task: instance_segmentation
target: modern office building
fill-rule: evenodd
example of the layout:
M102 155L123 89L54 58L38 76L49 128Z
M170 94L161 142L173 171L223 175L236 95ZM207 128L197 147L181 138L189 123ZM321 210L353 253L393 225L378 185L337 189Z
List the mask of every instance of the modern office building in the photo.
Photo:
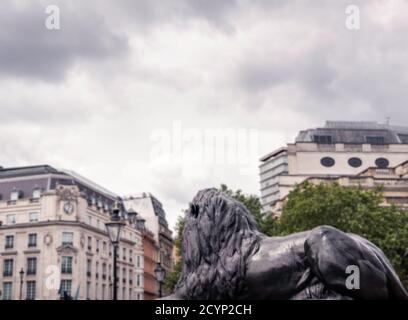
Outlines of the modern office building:
M123 200L126 210L131 211L135 211L139 216L145 220L146 228L152 232L159 248L159 253L158 260L169 275L173 268L172 254L173 250L173 242L172 233L168 225L166 218L166 214L160 201L150 193L143 193L140 195L136 195L124 197Z
M264 213L281 214L283 201L295 185L309 179L337 179L343 176L354 177L363 175L366 171L371 173L376 169L376 174L371 177L378 183L379 173L392 172L393 168L397 171L408 159L408 127L401 127L373 122L350 122L328 121L324 127L300 131L294 143L290 143L286 146L278 149L261 158L260 172L261 198Z
M104 224L109 221L111 208L118 197L113 193L70 171L58 170L48 165L38 166L0 169L0 279L2 299L60 299L65 296L75 299L111 299L113 290L113 263L112 248ZM143 299L144 292L143 281L143 252L141 232L137 228L134 220L127 219L119 245L118 264L118 299Z

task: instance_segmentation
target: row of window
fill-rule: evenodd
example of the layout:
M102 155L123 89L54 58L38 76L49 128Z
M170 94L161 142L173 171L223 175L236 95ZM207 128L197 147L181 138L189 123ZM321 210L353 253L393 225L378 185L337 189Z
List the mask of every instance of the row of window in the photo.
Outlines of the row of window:
M112 266L111 264L107 265L106 263L102 263L101 265L101 269L102 279L105 280L107 279L107 273L108 271L109 278L109 280L112 273ZM126 268L122 268L122 278L123 283L126 283L127 275L130 282L128 283L133 284L133 272L130 268L128 272L127 272ZM87 263L87 276L90 277L92 276L92 260L88 258ZM96 271L95 272L95 278L99 280L99 272L100 270L98 261L96 261L95 266ZM142 282L141 277L139 274L136 277L136 285L138 286L142 286ZM119 274L120 270L118 267L117 272L119 278ZM141 260L140 259L139 255L137 260Z
M95 288L95 299L97 300L99 299L104 300L108 299L111 300L113 295L112 289L113 291L113 289L111 285L109 287L105 284L101 284L101 291L99 291L99 285L100 284L96 283ZM122 295L118 298L123 300L127 299L131 300L135 297L138 300L143 300L143 294L141 293L137 293L134 297L134 292L133 292L132 288L126 289L126 287L123 287L121 291L121 292L118 293ZM87 300L91 299L91 282L87 282L86 295ZM128 292L128 296L126 296L127 291Z
M6 235L5 238L5 249L13 249L15 246L15 239L14 235ZM33 233L32 234L28 234L28 242L27 244L28 248L32 248L37 247L37 234Z
M14 188L10 193L9 197L10 201L16 201L24 197L24 193L20 190L16 188ZM42 189L38 188L35 188L32 190L31 199L38 199L40 198L42 193Z
M36 297L36 281L27 281L26 284L26 299L29 300L34 300ZM4 282L3 285L3 300L11 300L13 297L13 283L11 282Z
M385 169L389 167L389 160L385 158L378 158L375 160L375 164L378 168L382 169ZM356 168L361 167L363 163L361 159L357 157L351 157L353 158L348 159L348 163L351 167ZM320 164L326 167L331 167L335 165L335 159L331 157L323 157L320 162L322 163Z
M32 300L36 299L36 288L37 284L36 281L26 281L26 300ZM72 280L61 280L60 291L61 296L67 295L72 297ZM3 282L3 300L9 300L13 299L13 282ZM109 294L107 294L107 288L106 284L102 284L102 289L100 297L103 300L112 299L112 287L110 286ZM126 297L126 288L122 288L122 295L121 299L133 299L133 292L132 288L128 288L129 295L130 296ZM90 300L91 292L91 283L87 281L86 297ZM100 285L96 284L95 289L95 296L97 300L99 297L99 286ZM143 293L137 293L135 298L139 300L143 299Z
M320 144L333 144L334 142L333 136L331 135L314 135L313 139L315 143ZM365 138L365 142L368 144L377 145L381 145L385 144L385 137L383 136L366 136Z
M13 276L14 264L14 260L12 259L5 259L3 262L3 276L5 277L9 277ZM35 257L29 257L28 259L27 257L26 274L29 275L36 275L37 271L37 258Z
M6 217L6 223L9 225L18 223L17 222L17 214L7 214ZM39 217L39 213L37 212L29 212L28 215L28 221L31 223L38 222ZM21 216L20 213L19 216Z
M96 253L99 253L101 248L101 242L102 244L102 251L106 253L109 249L109 255L112 255L112 245L106 241L102 241L99 239L95 239L95 249ZM126 248L122 248L122 254L121 258L124 262L125 261L133 262L133 256L134 258L133 250L131 250ZM87 241L87 250L91 252L92 252L93 248L93 238L90 236L88 236ZM138 254L136 257L136 265L139 269L141 266L141 258Z

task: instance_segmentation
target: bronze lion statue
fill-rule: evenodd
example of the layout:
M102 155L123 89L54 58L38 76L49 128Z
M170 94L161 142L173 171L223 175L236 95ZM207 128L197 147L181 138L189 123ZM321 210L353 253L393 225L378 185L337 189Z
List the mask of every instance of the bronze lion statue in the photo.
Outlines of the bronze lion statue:
M408 295L387 258L379 248L364 238L353 234L348 234L329 226L321 226L305 232L298 233L283 237L268 237L260 232L253 217L244 205L216 189L207 189L199 192L194 198L186 215L186 223L183 236L183 262L181 275L173 294L163 299L207 300L214 299L368 299L397 299L408 300ZM347 286L347 280L350 275L347 271L351 267L359 271L353 287Z

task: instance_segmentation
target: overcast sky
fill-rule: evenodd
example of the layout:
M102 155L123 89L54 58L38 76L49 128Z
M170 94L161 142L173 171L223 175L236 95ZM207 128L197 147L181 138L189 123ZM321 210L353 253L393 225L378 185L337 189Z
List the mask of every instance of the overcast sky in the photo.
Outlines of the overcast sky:
M391 117L391 123L405 125L407 117L408 59L408 2L401 0L353 1L261 0L73 0L69 1L3 0L0 5L0 165L7 167L26 165L45 164L74 170L120 195L151 192L162 201L171 225L200 188L218 186L223 183L246 192L258 194L258 158L292 140L299 130L322 125L327 120L373 120L385 122L386 117ZM60 30L48 30L44 24L48 16L44 10L53 3L60 8ZM354 3L360 10L360 30L346 28L346 7ZM215 144L209 137L215 133L219 136L228 133L227 143Z

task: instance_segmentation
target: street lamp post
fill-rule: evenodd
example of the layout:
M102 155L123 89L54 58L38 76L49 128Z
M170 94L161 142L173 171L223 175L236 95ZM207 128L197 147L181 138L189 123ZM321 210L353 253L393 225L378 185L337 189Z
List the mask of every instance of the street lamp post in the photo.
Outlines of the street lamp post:
M111 221L105 224L110 241L113 247L113 300L117 300L117 287L118 283L117 274L117 254L120 240L120 236L121 230L126 223L120 218L120 211L121 213L120 204L116 202L112 211Z
M166 271L162 266L160 262L159 261L154 271L156 278L159 284L159 298L163 298L161 297L163 296L162 289L164 283L164 280L166 275Z
M20 300L22 300L23 293L23 289L24 275L25 273L22 267L19 273L20 277Z

